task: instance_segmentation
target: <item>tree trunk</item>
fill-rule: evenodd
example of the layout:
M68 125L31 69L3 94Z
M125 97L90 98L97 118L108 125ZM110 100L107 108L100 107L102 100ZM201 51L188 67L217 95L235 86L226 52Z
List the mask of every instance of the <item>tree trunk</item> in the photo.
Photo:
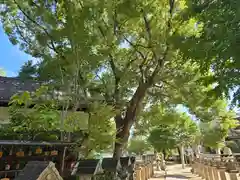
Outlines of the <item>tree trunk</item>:
M167 154L165 148L162 153L163 153L163 160L166 160L166 156Z
M124 147L124 145L128 142L130 127L131 129L131 125L127 126L124 122L125 119L122 119L122 118L118 116L119 117L115 117L116 127L117 132L116 135L116 141L115 141L113 157L117 159L121 159L120 158L123 154L122 155ZM129 123L131 122L129 121L128 121Z
M182 144L180 147L180 151L181 155L180 154L181 157L181 161L182 167L184 170L185 166L184 153L184 147Z
M140 83L132 98L129 103L129 106L128 106L124 117L123 118L121 114L119 114L115 117L116 131L116 140L114 150L113 157L119 159L122 155L123 150L124 146L128 141L129 136L130 132L129 132L135 120L137 114L138 114L140 107L141 104L145 96L147 90L150 85L147 83L142 83L141 85Z
M180 163L181 163L181 152L180 147L177 147L178 152L179 156L178 155L177 162Z

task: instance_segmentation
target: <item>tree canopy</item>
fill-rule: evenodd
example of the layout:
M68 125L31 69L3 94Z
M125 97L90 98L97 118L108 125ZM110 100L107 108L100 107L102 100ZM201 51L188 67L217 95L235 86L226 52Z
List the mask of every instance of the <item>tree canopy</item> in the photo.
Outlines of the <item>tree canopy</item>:
M239 27L238 23L239 17L239 1L235 0L229 2L222 0L217 0L213 2L207 1L190 0L189 3L189 18L193 17L198 21L197 26L203 27L202 31L200 36L190 36L187 38L182 37L177 48L180 48L186 58L192 58L196 60L202 64L201 66L202 72L207 72L210 67L213 73L202 80L207 84L215 83L214 93L219 96L225 95L229 97L233 91L233 104L239 104L240 91L239 87L240 77L239 73L240 67L238 48L239 48L238 38L239 34Z
M150 133L148 139L149 141L156 150L161 151L168 149L172 149L177 147L181 145L191 145L191 143L193 143L198 132L198 128L196 123L187 115L183 113L170 112L172 113L170 115L170 113L163 115L163 119L150 130ZM171 121L170 118L173 118L174 116L174 121Z
M148 143L146 139L138 138L140 137L134 137L136 138L132 138L129 142L128 144L129 144L127 149L129 153L133 153L137 155L145 153L147 151L152 149L151 145Z
M213 56L198 57L193 55L203 54L200 48L198 52L194 51L198 45L189 48L187 41L207 40L203 38L206 28L204 20L205 13L192 14L195 5L195 1L180 0L160 1L135 0L113 1L62 0L58 1L52 0L47 1L37 0L33 1L17 0L1 1L0 17L6 33L13 44L18 44L22 50L40 60L35 73L35 67L29 62L23 66L18 76L28 79L36 78L50 84L57 89L61 89L67 96L71 96L71 102L76 110L82 102L89 104L100 101L113 107L116 127L116 138L114 156L120 157L124 146L128 140L130 128L138 119L139 112L147 105L161 101L169 105L184 104L195 114L200 114L202 107L211 105L212 98L208 98L204 95L215 86L210 83L201 83L203 79L209 78L213 74L216 78L219 69L213 68L217 61ZM65 104L69 103L68 99Z

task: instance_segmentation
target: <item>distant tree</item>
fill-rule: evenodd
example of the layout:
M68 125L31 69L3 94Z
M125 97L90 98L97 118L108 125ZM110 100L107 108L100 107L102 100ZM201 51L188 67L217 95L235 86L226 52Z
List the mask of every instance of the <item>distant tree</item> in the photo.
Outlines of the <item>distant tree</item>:
M177 145L177 141L174 132L175 128L168 125L160 125L152 130L151 130L150 134L148 138L149 143L152 145L157 152L163 152L164 150L171 149L175 148Z
M127 148L129 153L140 154L140 155L147 151L151 149L151 146L146 140L135 137L136 138L131 139L129 143L128 148Z
M224 144L225 139L228 134L230 129L236 127L237 125L236 117L236 113L233 111L228 109L227 101L225 100L217 100L208 108L203 109L199 110L199 116L202 121L200 124L200 127L202 139L202 143L206 146L212 148L219 148L224 145L223 142Z
M6 76L6 73L4 69L2 68L0 68L0 76Z
M37 66L32 63L34 62L30 60L26 62L25 62L21 68L19 72L18 77L23 80L32 80L36 78L37 74Z

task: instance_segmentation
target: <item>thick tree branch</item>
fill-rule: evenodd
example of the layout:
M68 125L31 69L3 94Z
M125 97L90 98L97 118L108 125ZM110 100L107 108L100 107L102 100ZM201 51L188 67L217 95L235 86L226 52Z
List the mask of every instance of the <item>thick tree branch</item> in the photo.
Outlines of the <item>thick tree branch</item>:
M148 36L149 42L149 46L151 46L152 38L152 36L150 26L150 22L147 18L147 15L146 14L142 9L144 22L145 24L145 28Z
M159 72L160 70L163 66L165 61L166 61L166 57L170 49L168 41L166 41L166 48L162 57L158 59L158 63L153 72L151 76L148 80L148 83L153 84L154 82L154 80L156 76ZM172 27L171 25L172 17L175 1L176 0L169 0L169 8L170 6L169 10L170 16L168 19L167 24L168 27L166 31L166 34L170 34L168 33L170 32ZM154 53L155 55L153 56L156 56L156 54Z

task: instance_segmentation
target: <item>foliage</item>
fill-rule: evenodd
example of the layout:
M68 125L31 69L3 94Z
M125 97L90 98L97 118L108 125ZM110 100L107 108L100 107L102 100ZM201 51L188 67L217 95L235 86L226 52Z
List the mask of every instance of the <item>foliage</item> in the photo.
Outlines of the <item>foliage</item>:
M151 147L149 143L148 144L146 140L135 137L136 138L131 139L129 143L128 148L127 148L129 153L133 153L137 155L140 154L140 155L147 151L151 149Z
M28 61L24 63L19 72L18 77L22 80L31 80L35 78L36 78L37 74L37 66L35 65L33 65L33 61Z
M105 105L101 105L97 103L94 103L91 107L88 120L88 127L87 131L89 135L88 139L86 140L83 148L86 155L87 156L92 154L89 153L100 152L102 151L100 150L106 150L112 148L113 143L115 139L114 140L115 134L115 130L113 122L111 119L113 117L114 113L113 108L110 106Z
M172 126L162 125L157 128L153 129L150 133L148 140L149 142L154 148L156 150L159 152L163 152L162 151L167 149L171 149L175 148L177 144L176 140L174 136L174 132Z
M233 128L237 126L236 115L236 113L231 110L227 110L227 104L225 100L217 100L210 108L206 108L202 113L202 118L204 123L201 123L201 131L203 144L209 147L215 147L222 146L225 139L229 132L229 129Z
M47 86L42 86L34 92L24 92L20 94L16 94L11 98L9 110L10 114L10 123L6 127L2 127L0 136L5 139L12 138L28 140L56 140L60 137L60 133L55 133L56 131L60 132L63 131L69 133L73 133L78 136L74 138L74 142L80 143L81 150L83 149L83 154L87 156L91 152L100 152L111 147L114 140L114 128L111 118L114 113L113 108L104 104L95 103L91 104L88 113L73 111L60 111L61 107L60 101L58 101L52 97ZM77 132L82 132L88 134L82 142L82 134ZM61 123L61 119L64 118L64 123L62 127Z
M0 68L0 76L6 76L6 73L3 68Z
M196 26L202 25L203 29L199 37L193 36L179 38L179 43L177 48L180 48L186 58L192 58L197 61L201 63L201 68L202 72L208 72L210 67L213 73L203 79L206 84L210 84L215 83L214 94L220 96L224 95L231 96L231 93L234 92L233 97L233 104L239 104L240 93L239 84L240 78L239 71L240 65L238 49L239 49L239 45L238 41L240 32L238 23L239 19L239 8L240 2L236 0L230 2L222 0L217 0L213 2L205 1L191 0L189 3L189 18L195 17L198 22Z
M46 93L48 88L43 86L31 95L29 92L24 92L21 94L16 94L11 98L10 105L10 121L11 125L14 130L19 131L34 132L35 130L40 131L48 131L56 129L60 128L59 127L59 123L60 115L56 108L56 106L55 102L51 99L47 99L43 97ZM31 105L33 105L33 108L29 109L27 108Z
M52 0L46 1L38 0L34 1L16 0L3 1L0 12L3 25L6 33L13 44L18 44L23 51L43 61L39 64L39 78L58 86L74 99L74 106L83 101L88 104L90 99L101 100L115 108L115 120L117 129L116 134L115 155L119 157L121 149L128 139L130 129L135 122L140 111L146 104L161 101L170 104L181 104L194 105L195 101L193 92L197 94L203 89L198 89L199 70L203 63L193 62L194 58L188 59L182 58L182 52L175 48L178 44L180 37L199 37L202 26L193 26L197 21L194 17L186 21L189 8L185 0L155 1L139 0L110 1L64 0L56 1Z
M183 113L180 113L172 111L173 112L168 112L160 118L164 118L156 124L151 128L150 133L148 140L156 150L161 151L165 150L166 149L172 149L182 144L183 145L190 145L193 143L198 132L198 128L195 122L187 115ZM173 120L175 121L170 121Z

